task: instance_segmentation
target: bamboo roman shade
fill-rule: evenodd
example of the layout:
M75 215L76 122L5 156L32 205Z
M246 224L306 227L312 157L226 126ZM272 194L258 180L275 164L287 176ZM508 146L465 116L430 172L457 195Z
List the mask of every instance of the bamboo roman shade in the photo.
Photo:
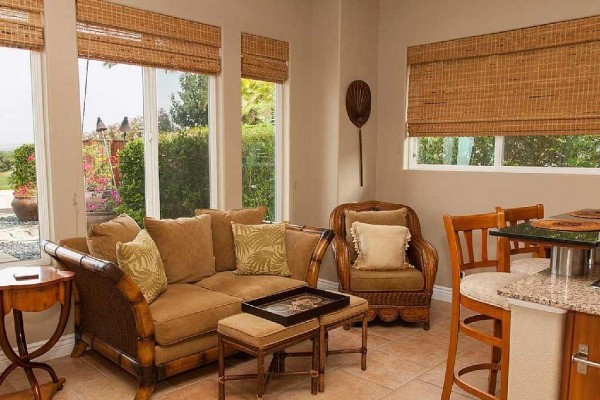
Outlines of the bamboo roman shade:
M289 43L284 41L277 40L246 33L242 33L242 77L247 78L278 83L282 83L288 79Z
M221 43L221 28L120 5L100 0L77 0L77 35L79 56L110 62L124 63L198 73L216 75L221 71L220 49Z
M0 0L0 46L18 48L30 50L39 51L43 48L44 44L43 27L43 0Z
M412 47L408 48L409 77L407 121L409 136L472 136L495 135L564 135L600 133L600 16L581 19Z

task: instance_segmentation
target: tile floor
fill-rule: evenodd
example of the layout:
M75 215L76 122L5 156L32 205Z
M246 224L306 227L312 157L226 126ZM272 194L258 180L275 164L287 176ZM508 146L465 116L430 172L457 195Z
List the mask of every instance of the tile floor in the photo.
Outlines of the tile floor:
M265 399L274 400L327 399L344 400L400 400L404 399L433 400L440 399L444 376L449 332L450 304L433 300L431 330L426 332L419 326L403 323L384 324L376 322L369 327L368 350L368 367L365 372L360 370L360 354L333 355L327 361L326 390L314 398L310 393L310 380L304 376L272 379L268 386ZM135 379L93 351L89 351L79 359L65 357L49 361L59 376L67 378L65 388L55 396L56 400L84 400L133 399L136 386ZM158 384L152 399L217 399L218 388L216 362L206 366L169 379ZM491 353L488 347L468 338L460 338L457 366L488 361ZM24 372L14 371L0 388L1 399L32 398L17 396L14 392L29 388ZM231 381L226 383L226 399L231 400L255 399L255 381ZM330 333L330 347L335 348L344 345L358 348L360 341L360 328L354 327L347 331L339 329ZM254 359L240 355L227 359L227 369L239 373L255 373ZM286 366L293 370L308 369L309 358L289 358ZM487 372L474 372L467 380L471 383L483 388L487 386ZM455 386L452 400L459 400L472 398ZM39 374L41 382L47 381L46 376ZM308 348L310 343L298 346Z

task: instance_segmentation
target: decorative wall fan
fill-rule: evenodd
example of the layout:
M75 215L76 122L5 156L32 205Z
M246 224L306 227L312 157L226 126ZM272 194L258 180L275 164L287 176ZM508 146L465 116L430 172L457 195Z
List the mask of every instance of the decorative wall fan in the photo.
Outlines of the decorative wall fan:
M359 154L360 158L359 162L360 172L360 186L363 187L363 168L362 145L362 136L361 127L368 121L371 110L371 93L369 85L365 82L361 80L355 80L348 87L346 98L346 109L350 120L359 130Z

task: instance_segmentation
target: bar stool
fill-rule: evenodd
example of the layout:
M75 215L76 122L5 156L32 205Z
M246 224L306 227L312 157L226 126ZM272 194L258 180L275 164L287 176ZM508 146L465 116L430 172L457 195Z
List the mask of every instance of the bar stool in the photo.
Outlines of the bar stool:
M510 263L510 272L528 275L533 275L546 269L550 268L550 259L546 257L546 251L545 247L527 242L510 239L510 255L523 254L532 254L532 257L520 258L515 260ZM517 223L528 222L531 220L544 218L544 208L543 204L535 204L537 205L504 209L501 207L496 207L497 212L503 211L504 217L500 224L501 227L516 225Z
M488 232L490 228L497 228L503 217L501 212L466 216L443 216L450 251L452 272L452 315L450 331L450 340L444 385L441 400L449 400L454 383L467 392L479 399L490 400L507 400L509 350L510 344L510 313L508 301L497 294L498 289L509 285L522 278L522 275L500 272L507 270L506 247L506 238L497 238L497 258L490 258L488 254ZM492 346L492 362L471 365L454 372L455 365L459 332ZM465 382L461 378L464 374L481 370L490 370L487 393ZM485 320L494 320L494 334L490 335L469 325L475 322ZM479 258L475 261L473 232L481 236L481 253ZM461 281L461 273L475 269L495 267L496 272L483 272L466 275ZM461 306L479 313L461 320L460 311ZM500 397L495 396L498 371L501 371Z

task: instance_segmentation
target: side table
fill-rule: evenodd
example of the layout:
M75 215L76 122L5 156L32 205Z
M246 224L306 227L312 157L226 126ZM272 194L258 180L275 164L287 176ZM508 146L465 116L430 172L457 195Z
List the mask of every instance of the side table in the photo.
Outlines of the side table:
M31 386L35 400L50 399L56 392L62 388L65 382L65 378L58 378L54 370L47 364L32 361L49 351L56 343L63 333L68 320L70 311L72 282L75 274L70 271L62 271L52 267L16 267L0 270L0 309L2 313L0 320L0 346L8 359L11 363L0 376L0 385L12 371L19 367L24 369ZM32 352L28 352L24 329L22 312L40 312L48 309L58 302L61 304L61 312L57 328L51 337L43 346ZM5 321L5 316L13 310L14 324L19 355L13 350L7 336ZM33 372L34 368L44 369L51 376L52 382L43 385L39 384ZM19 280L14 278L19 275L38 275L34 278Z

